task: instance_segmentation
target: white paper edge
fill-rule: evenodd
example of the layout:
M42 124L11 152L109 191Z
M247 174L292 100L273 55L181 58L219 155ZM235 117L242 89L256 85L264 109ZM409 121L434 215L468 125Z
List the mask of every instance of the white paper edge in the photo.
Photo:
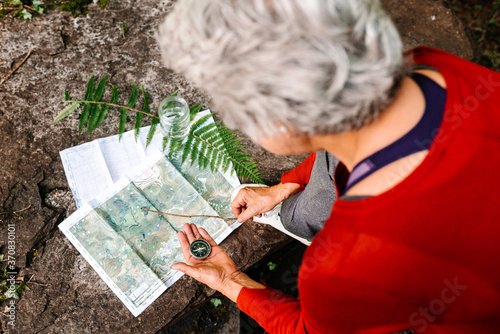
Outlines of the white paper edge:
M83 204L81 198L79 194L73 177L74 173L72 172L68 158L68 153L80 150L85 148L89 146L97 146L98 150L98 155L97 159L102 160L103 165L107 166L106 162L98 144L95 140L90 142L79 145L75 147L71 147L63 150L59 152L65 173L66 178L74 197L76 205L79 209ZM110 184L114 184L108 169L106 172L105 178L107 178Z
M135 139L135 135L134 130L129 130L131 131L124 132L122 136L122 138L127 137L134 137L133 139L134 145L136 149L138 154L143 161L147 158L143 147L140 141L136 140ZM93 141L98 143L101 155L103 158L107 168L108 168L108 173L111 178L111 174L109 172L109 167L104 157L100 148L100 143L106 144L108 142L117 139L114 137L119 137L118 133L117 135L114 135L97 139Z

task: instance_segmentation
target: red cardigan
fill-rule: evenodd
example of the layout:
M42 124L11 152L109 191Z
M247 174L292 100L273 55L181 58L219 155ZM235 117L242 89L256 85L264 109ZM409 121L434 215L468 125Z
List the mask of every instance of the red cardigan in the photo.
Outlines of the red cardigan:
M332 214L305 253L298 276L299 300L281 294L270 289L242 289L237 301L239 308L253 318L270 333L388 333L413 328L416 333L500 333L500 101L500 74L439 50L421 46L410 53L416 64L424 64L437 68L445 79L447 86L447 100L443 122L426 158L411 174L393 188L379 195L356 201L337 200L333 206ZM294 174L298 184L308 179L312 164L304 163L287 176L285 182L292 182ZM337 168L336 181L340 187L346 182L337 175L343 170Z

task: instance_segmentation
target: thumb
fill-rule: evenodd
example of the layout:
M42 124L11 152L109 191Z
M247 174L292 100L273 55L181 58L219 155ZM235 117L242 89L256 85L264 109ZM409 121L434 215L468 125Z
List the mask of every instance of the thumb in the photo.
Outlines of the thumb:
M193 277L193 278L197 279L198 275L198 270L195 268L184 263L180 262L181 263L174 263L176 264L172 265L172 269L180 271L184 273L189 276Z
M242 212L240 214L237 219L240 222L244 222L250 220L253 216L257 216L263 212L263 207L264 207L263 203L259 201L260 202L253 202L251 206L249 206Z

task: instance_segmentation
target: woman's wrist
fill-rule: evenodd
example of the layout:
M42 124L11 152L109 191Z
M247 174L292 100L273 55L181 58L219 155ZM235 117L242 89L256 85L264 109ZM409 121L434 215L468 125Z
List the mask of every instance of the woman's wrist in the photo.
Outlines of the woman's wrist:
M276 191L276 195L279 201L279 203L285 200L293 194L298 190L300 189L300 185L296 183L281 183L280 181L280 183L274 186Z
M239 294L242 288L257 289L265 289L266 287L262 284L255 281L250 278L245 274L241 272L237 272L226 279L224 283L219 291L231 300L236 303Z

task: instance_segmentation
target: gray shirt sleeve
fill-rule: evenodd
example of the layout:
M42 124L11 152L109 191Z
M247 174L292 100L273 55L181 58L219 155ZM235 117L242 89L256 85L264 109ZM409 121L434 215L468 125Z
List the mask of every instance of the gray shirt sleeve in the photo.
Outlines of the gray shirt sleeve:
M324 151L316 152L316 159L311 172L309 182L303 191L290 197L283 202L280 214L283 225L289 231L301 237L309 239L313 237L321 230L330 214L332 206L336 198L336 193L333 175L338 161L334 156Z

